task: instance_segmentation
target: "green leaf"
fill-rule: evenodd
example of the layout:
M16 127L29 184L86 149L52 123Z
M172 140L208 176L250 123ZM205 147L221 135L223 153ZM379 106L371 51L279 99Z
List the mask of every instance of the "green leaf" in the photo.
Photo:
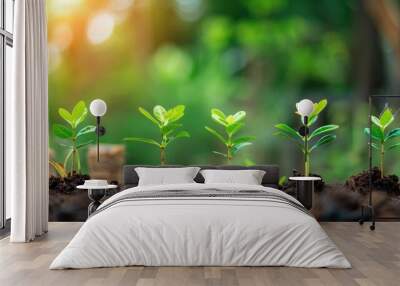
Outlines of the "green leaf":
M234 121L234 123L236 123L242 120L246 117L246 112L244 111L239 111L233 115Z
M387 141L387 140L395 138L400 136L400 128L396 128L392 130L387 134L386 138L385 136L385 141Z
M385 109L380 116L379 120L382 127L384 129L391 124L394 120L394 116L390 108L385 108Z
M379 126L373 125L372 126L372 133L373 137L377 137L379 141L384 141L385 135L381 128L377 127Z
M220 110L216 108L212 108L214 109L211 109L211 115L217 117L222 121L225 121L226 115Z
M77 138L83 135L91 133L95 133L96 131L96 126L91 125L87 125L89 126L86 126L79 130L76 136Z
M227 158L227 155L223 153L216 151L212 151L212 153L222 156L226 158Z
M232 136L238 132L245 124L240 122L238 122L227 126L226 128L226 132L231 136Z
M242 142L244 143L237 144L232 147L232 153L235 154L243 148L247 146L252 145L252 143L250 142Z
M186 131L181 131L177 133L174 137L175 139L180 138L190 138L190 134Z
M73 152L73 151L72 147L68 152L64 160L64 166L67 170L67 166L68 162L69 161L71 156Z
M71 113L65 109L63 108L59 108L58 111L59 115L69 124L70 124L71 127L74 127L74 121Z
M300 148L300 149L304 154L304 143L299 141L300 140L297 140L292 137L286 133L280 132L282 131L278 131L273 134L275 136L277 136L278 135L289 139L293 141L295 144L296 142L296 146Z
M376 125L372 125L372 138L375 140L379 140L377 141L383 142L385 138L384 134L381 129L382 128L377 127ZM369 128L365 128L364 130L365 134L367 134L369 137Z
M175 135L170 137L168 141L166 141L165 147L170 143L176 140L176 139L183 138L190 138L190 134L186 131L181 131L179 132Z
M167 121L166 115L167 111L166 112L165 108L160 105L156 105L153 109L153 113L156 118L163 124Z
M183 105L178 105L167 111L166 115L166 119L170 122L174 122L178 120L184 116L185 106Z
M238 138L234 140L233 140L232 144L234 145L243 143L247 143L255 140L257 138L253 136L243 136Z
M331 134L321 137L309 150L309 152L311 152L317 148L321 146L325 145L335 140L336 139L336 135Z
M206 125L205 129L216 137L223 143L224 143L226 146L227 142L222 135L221 136L218 132L211 128L207 126Z
M372 123L381 128L382 128L382 126L379 119L375 116L371 116L371 119Z
M326 133L333 131L339 128L339 126L337 125L324 125L314 130L309 137L310 140L315 137L320 135Z
M379 150L378 146L374 143L371 144L372 148L373 148L377 150Z
M308 127L312 125L317 121L318 117L318 115L313 115L309 117L307 127L308 125ZM304 125L304 117L302 117L302 122Z
M400 147L400 143L397 143L392 145L388 148L389 150L398 149Z
M280 132L284 133L289 137L295 140L298 140L303 141L303 137L295 130L291 127L286 124L281 123L281 124L274 125L276 126L274 127L280 130Z
M211 116L213 120L222 125L226 127L228 124L226 120L226 116L225 115L221 110L214 108L215 109L211 109Z
M88 110L86 106L84 101L79 101L75 106L73 109L72 113L72 117L74 125L73 127L76 128L80 123L84 121L88 113Z
M130 137L126 138L123 139L126 141L133 141L146 143L154 145L158 147L161 147L161 145L156 141L152 139L146 138Z
M235 119L233 115L228 115L225 120L227 125L229 126L230 125L236 123Z
M73 145L71 143L67 142L56 142L60 145L68 148L73 148Z
M77 145L76 148L79 149L80 149L86 146L95 142L95 140L90 140L85 142L84 142Z
M53 127L53 134L58 137L62 139L69 139L73 137L73 132L70 128L60 124L54 124Z
M279 179L278 185L281 186L283 186L287 181L287 177L285 176L281 176Z
M182 127L183 125L184 124L174 123L168 123L168 124L164 126L161 129L161 134L162 132L163 136L167 136L171 134L173 132L178 128Z
M49 162L50 164L55 170L60 177L63 178L67 177L68 175L66 170L62 164L53 160L50 160Z
M310 115L310 117L315 116L316 116L323 111L326 107L328 103L329 102L325 99L324 99L317 103L314 103L314 107L313 111Z
M151 121L159 127L161 127L160 124L148 111L141 107L138 108L138 109L140 113L142 113L145 117Z
M313 111L310 115L308 119L308 123L307 126L311 126L312 125L317 121L318 117L318 116L326 107L328 103L329 102L325 99L324 99L317 103L314 103L314 107ZM303 125L304 123L304 118L302 117Z

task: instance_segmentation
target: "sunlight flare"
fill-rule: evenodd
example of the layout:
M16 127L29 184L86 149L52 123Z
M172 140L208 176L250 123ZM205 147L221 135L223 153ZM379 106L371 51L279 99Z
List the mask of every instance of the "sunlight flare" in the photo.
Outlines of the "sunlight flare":
M52 15L65 15L80 9L81 7L82 9L82 0L52 0L54 1L49 1L48 7L51 12Z
M89 22L87 30L87 36L89 41L93 44L100 44L107 40L112 34L114 29L115 23L115 19L113 15L109 13L105 12L101 12L94 16Z

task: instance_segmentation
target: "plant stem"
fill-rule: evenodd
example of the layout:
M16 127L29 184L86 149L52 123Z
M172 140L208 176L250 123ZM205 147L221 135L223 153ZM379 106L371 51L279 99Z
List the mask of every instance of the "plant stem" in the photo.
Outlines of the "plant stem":
M72 143L72 147L73 148L71 161L72 159L71 168L71 175L75 174L74 173L75 167L76 151L76 140L74 137L72 140L73 145Z
M75 149L73 149L71 157L72 162L71 163L71 175L73 175L74 171L74 166L75 168L74 164L75 158L74 160L75 154Z
M164 147L160 147L160 161L161 165L165 165L166 159L165 149Z
M229 165L232 159L231 149L228 145L227 150L227 161Z
M307 153L305 163L305 176L309 176L310 174L310 158L309 153Z
M385 151L384 144L381 144L380 157L380 163L381 179L385 178L384 177L384 157Z
M309 176L310 172L309 152L308 147L308 135L305 135L304 140L304 172L304 176Z
M229 165L233 157L232 154L232 150L231 152L232 145L231 140L232 142L231 134L230 136L228 132L228 137L227 152L227 157L228 165Z

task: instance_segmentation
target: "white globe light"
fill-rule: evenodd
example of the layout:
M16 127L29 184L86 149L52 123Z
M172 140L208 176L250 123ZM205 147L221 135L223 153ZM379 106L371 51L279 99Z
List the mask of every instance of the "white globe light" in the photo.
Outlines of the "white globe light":
M312 101L308 99L304 99L302 100L296 104L296 106L298 113L302 116L308 116L312 113L314 109L314 105Z
M90 111L93 116L99 117L103 116L106 112L107 110L107 106L105 102L103 100L99 99L94 99L90 104Z

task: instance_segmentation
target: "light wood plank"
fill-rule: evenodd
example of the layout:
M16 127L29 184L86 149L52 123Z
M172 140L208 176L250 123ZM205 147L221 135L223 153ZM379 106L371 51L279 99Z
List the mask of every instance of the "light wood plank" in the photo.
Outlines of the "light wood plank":
M145 267L141 266L112 268L52 271L48 270L49 265L58 253L63 249L80 227L82 223L50 223L50 230L48 234L31 243L25 244L11 244L8 239L0 240L0 285L5 286L27 285L32 286L39 285L60 286L83 285L87 286L96 285L176 286L219 286L223 285L232 286L302 285L307 286L331 285L362 286L392 286L399 285L398 276L400 272L400 222L378 222L376 232L369 231L368 225L360 226L356 223L322 223L323 228L343 252L352 264L353 269L315 269L280 267Z

